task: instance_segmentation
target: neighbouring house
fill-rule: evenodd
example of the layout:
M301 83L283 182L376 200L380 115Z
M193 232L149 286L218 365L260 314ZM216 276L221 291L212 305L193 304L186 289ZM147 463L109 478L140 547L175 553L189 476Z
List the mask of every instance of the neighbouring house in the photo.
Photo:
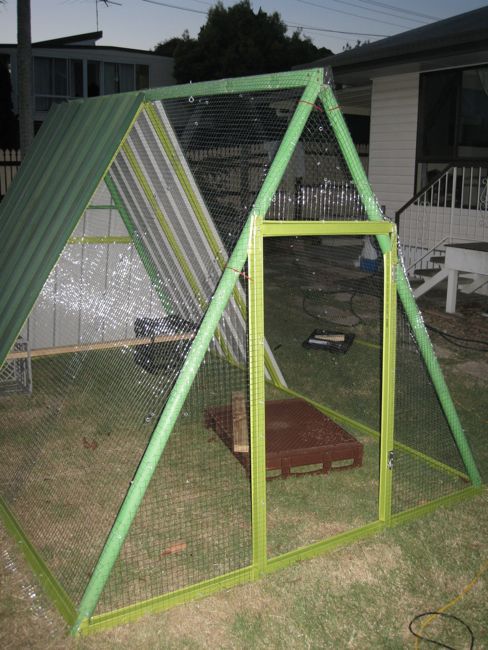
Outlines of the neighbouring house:
M32 43L33 69L34 117L37 128L43 122L52 104L78 98L82 98L174 84L173 69L173 57L158 56L152 52L113 46L104 46L95 44L104 36L102 31L92 32ZM0 44L0 58L9 68L11 73L13 94L12 100L14 112L17 112L16 82L17 68L17 44Z
M487 180L488 170L488 7L484 7L327 57L301 67L331 66L334 75L340 104L345 114L370 116L369 159L368 176L388 216L397 219L408 266L411 270L422 267L439 268L430 262L432 254L440 255L446 243L488 240Z

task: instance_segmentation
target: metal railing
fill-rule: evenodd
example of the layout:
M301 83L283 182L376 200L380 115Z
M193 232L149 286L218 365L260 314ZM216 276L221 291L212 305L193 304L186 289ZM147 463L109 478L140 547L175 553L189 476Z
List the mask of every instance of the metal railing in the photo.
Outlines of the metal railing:
M21 155L20 150L0 150L0 200L5 195L10 184L13 178L17 172L21 162Z
M432 258L443 254L447 243L463 241L480 241L488 239L488 209L487 190L488 162L479 161L449 165L434 179L396 212L396 220L402 242L407 270L410 274L419 269L435 268L437 264Z

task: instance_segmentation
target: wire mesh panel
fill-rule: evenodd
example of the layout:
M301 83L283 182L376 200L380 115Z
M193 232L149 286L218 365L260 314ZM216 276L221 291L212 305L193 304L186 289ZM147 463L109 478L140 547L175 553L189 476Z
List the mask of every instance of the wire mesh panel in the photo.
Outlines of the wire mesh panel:
M0 474L1 495L20 522L25 532L71 599L78 603L153 427L153 414L160 412L174 379L173 368L192 334L182 337L178 349L160 353L160 363L168 368L167 372L157 375L148 371L140 357L144 345L158 345L158 336L148 334L140 338L135 330L136 318L165 320L165 312L153 304L151 285L141 265L135 263L129 246L123 244L113 256L107 244L92 245L83 252L84 245L68 244L36 304L38 341L55 341L57 345L34 349L32 353L32 396L15 395L1 399L2 435L0 442L2 457L10 459ZM59 330L59 338L53 333L54 326ZM170 341L175 334L166 330ZM107 258L111 268L107 274Z
M394 278L385 279L380 245L390 237L311 236L264 238L264 288L261 283L260 228L283 226L262 221L341 221L367 219L360 193L331 126L334 120L313 97L324 90L317 72L286 76L293 88L271 90L281 85L269 77L244 84L245 92L235 92L232 82L199 87L199 95L153 100L176 93L157 92L131 113L131 123L87 210L72 233L73 223L59 225L56 242L45 241L58 255L62 242L68 240L32 311L27 348L12 349L0 373L6 377L15 363L27 364L32 348L32 394L0 395L0 455L9 459L0 476L0 494L78 611L75 631L93 616L129 606L131 614L147 607L137 604L162 595L161 604L199 591L191 586L228 584L266 569L264 506L267 502L268 558L378 520L380 430L385 431L381 401L384 333L389 347L390 320L382 331L385 297L390 306ZM419 347L421 321L412 300L408 317L403 306L398 309L395 438L393 466L393 513L398 513L464 487L467 480L461 455L451 433L442 382L433 385L433 353L425 338ZM24 290L21 305L7 304L19 325L33 303ZM382 481L379 508L388 519L388 489ZM267 382L265 403L261 403L263 377ZM263 287L265 330L262 334ZM251 250L250 269L244 261ZM15 231L7 242L15 246Z
M376 520L378 516L379 424L381 378L382 268L371 274L358 268L358 252L362 243L349 237L329 237L265 238L265 332L292 395L269 385L267 391L266 411L268 534L269 554L276 555ZM366 435L360 424L368 425L377 435ZM330 409L340 414L337 419Z
M425 362L420 353L404 310L400 307L398 319L396 392L395 409L395 434L396 448L395 452L392 511L397 513L451 493L464 488L469 482L461 455L439 401L439 397L427 371ZM428 356L434 355L434 351L429 349Z
M394 471L393 510L398 512L462 488L466 479L464 463L427 369L426 358L422 356L403 303L399 300L398 315L395 439L397 443L395 451ZM279 189L276 193L267 215L266 219L337 220L367 219L365 207L352 176L352 172L341 151L335 134L321 105L316 103ZM354 263L364 274L374 276L381 264L381 252L375 238L366 238L357 241ZM355 305L373 300L378 290L368 282L363 282L361 287L349 294L335 294L335 301L349 300L351 331L362 330L361 313L355 315ZM378 429L378 410L373 414L370 409L365 409L360 399L352 399L345 411L346 415L360 419L363 423ZM313 304L314 298L323 301L323 293L311 290L304 296L304 309ZM334 308L328 305L328 318L333 320ZM327 403L335 407L336 398L332 394ZM428 357L435 353L425 344L424 349ZM365 358L365 363L370 367L371 361ZM399 257L403 266L403 260L400 248ZM351 377L351 387L356 379ZM421 317L414 315L416 322Z
M294 152L280 187L274 196L266 217L272 220L347 220L366 218L363 205L328 119L318 101L309 118Z
M231 251L269 170L293 114L299 103L303 88L268 91L263 83L262 90L257 86L254 92L231 95L218 95L165 100L162 105L200 192L227 251Z
M249 454L248 381L245 354L238 357L238 364L229 363L222 354L218 338L214 337L194 382L114 568L98 607L99 612L108 611L187 587L249 565L251 561L251 500ZM223 332L229 321L229 312L221 320L219 330ZM239 416L236 410L237 401L240 406ZM237 345L232 353L239 354Z

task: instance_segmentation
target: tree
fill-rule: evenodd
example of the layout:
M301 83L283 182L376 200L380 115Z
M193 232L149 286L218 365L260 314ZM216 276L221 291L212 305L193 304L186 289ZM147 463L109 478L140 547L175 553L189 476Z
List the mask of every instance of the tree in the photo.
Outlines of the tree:
M361 41L360 39L357 39L355 45L351 45L348 41L343 47L343 51L347 51L366 45L370 43L370 40Z
M173 57L175 54L176 49L180 43L181 43L190 39L188 30L185 30L181 37L175 37L168 39L163 42L158 43L154 49L154 52L159 55Z
M202 27L196 39L190 38L187 33L180 38L175 38L158 45L155 51L161 54L172 52L175 60L174 74L177 82L199 81L288 70L294 65L306 63L333 53L326 48L317 48L308 37L303 37L300 31L296 31L290 36L286 35L287 28L277 11L269 15L261 9L254 13L249 0L243 0L226 9L221 0L209 10L207 21Z

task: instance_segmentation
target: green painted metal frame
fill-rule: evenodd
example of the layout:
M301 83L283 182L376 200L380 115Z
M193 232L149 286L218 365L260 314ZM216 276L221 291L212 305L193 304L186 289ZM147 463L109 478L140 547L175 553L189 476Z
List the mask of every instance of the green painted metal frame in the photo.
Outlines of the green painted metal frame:
M253 556L253 577L257 578L265 569L267 561L266 480L265 417L264 409L265 401L265 354L264 343L265 339L264 322L264 287L263 283L264 267L263 239L264 231L262 218L257 218L254 223L248 263L249 273L251 279L248 284L248 327L249 383L251 459L252 534Z
M394 446L394 417L395 395L397 319L397 289L396 282L398 263L396 230L390 233L390 241L389 250L384 252L383 305L383 338L381 392L381 417L380 460L379 519L389 524L391 518L392 486L392 457Z
M250 225L249 244L247 251L249 275L251 279L248 285L249 353L251 456L252 556L252 562L250 566L159 597L154 598L116 611L84 618L76 629L78 634L86 634L136 619L145 614L159 612L194 599L201 598L226 588L255 580L266 574L282 569L298 561L308 559L380 532L390 520L381 514L388 510L391 499L391 471L387 469L388 457L393 437L393 414L394 386L386 386L394 377L394 357L387 359L395 342L396 310L394 268L396 248L384 255L385 275L391 279L386 284L383 328L389 344L383 346L383 364L390 369L384 376L382 397L387 403L384 408L385 414L382 420L382 438L386 441L380 452L380 463L383 467L384 486L380 486L378 501L378 520L358 528L272 558L268 557L267 548L265 442L265 430L264 409L265 399L264 350L263 239L268 236L273 237L280 236L349 235L385 233L395 241L395 226L389 222L377 223L357 222L282 222L263 222L262 218L256 216Z
M174 99L189 99L203 95L210 96L285 89L304 88L310 83L317 82L323 84L324 69L311 69L309 70L276 73L206 82L191 83L154 89L145 91L145 100L152 101Z
M391 517L391 472L387 464L393 441L394 374L395 366L396 280L401 281L402 271L396 276L396 237L393 224L383 221L368 182L357 168L356 151L343 133L348 133L330 87L322 84L322 69L303 72L190 85L147 92L145 97L150 100L276 89L306 86L305 90L243 231L206 313L181 372L153 434L105 544L77 612L69 598L45 565L4 503L0 501L0 517L22 546L26 556L75 634L103 629L137 618L145 613L160 611L195 598L203 597L222 589L255 579L264 574L376 533L385 527L418 517L442 505L451 504L480 492L476 485L476 467L470 464L469 449L462 454L475 486ZM271 559L267 559L266 538L266 492L264 430L264 318L263 295L263 237L322 235L326 234L377 235L384 257L385 279L383 324L384 328L380 465L380 488L378 502L378 521ZM252 565L225 575L109 613L93 616L93 612L176 421L189 389L204 357L235 284L246 259L253 279L249 284L249 325L251 333L249 344L252 449L251 454L253 535L252 540L253 556ZM371 222L262 222L317 97L322 101L367 209ZM352 425L376 436L380 433L353 421ZM325 413L331 410L317 404ZM405 287L397 289L400 296Z

